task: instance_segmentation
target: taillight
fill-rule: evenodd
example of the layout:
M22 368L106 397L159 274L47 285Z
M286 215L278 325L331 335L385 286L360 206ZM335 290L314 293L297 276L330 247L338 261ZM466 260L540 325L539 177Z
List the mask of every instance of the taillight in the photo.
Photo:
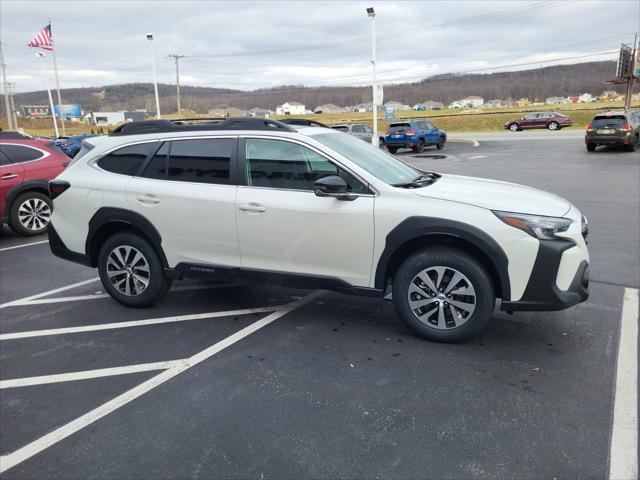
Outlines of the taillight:
M49 195L52 200L56 198L60 195L70 187L70 183L66 181L62 180L53 180L49 182Z
M591 124L590 124L586 127L586 131L589 132L594 130Z
M72 145L72 143L66 142L68 143L64 143L63 142L62 147L68 147Z
M627 124L620 127L620 130L627 131L631 131L633 128L634 127L630 124Z
M417 132L413 130L409 130L404 133L407 135L415 135L416 133Z

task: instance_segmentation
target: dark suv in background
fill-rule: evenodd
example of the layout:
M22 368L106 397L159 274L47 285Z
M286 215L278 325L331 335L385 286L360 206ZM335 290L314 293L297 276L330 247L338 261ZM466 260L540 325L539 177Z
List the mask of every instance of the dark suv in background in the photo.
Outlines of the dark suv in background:
M613 111L597 114L586 128L585 139L586 148L590 152L594 152L597 146L604 145L625 146L631 151L635 151L640 145L640 110L633 111Z
M409 148L418 153L422 152L426 146L434 145L439 149L443 148L447 140L446 132L426 120L419 119L407 121L391 123L384 140L387 148L390 153L396 153L399 148Z

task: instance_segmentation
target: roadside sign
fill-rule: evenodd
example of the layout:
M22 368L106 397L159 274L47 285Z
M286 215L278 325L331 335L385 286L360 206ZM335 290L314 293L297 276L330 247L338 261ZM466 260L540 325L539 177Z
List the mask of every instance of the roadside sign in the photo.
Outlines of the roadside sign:
M622 43L620 50L619 56L616 68L616 78L623 79L631 77L632 73L633 51L631 47Z
M383 89L383 85L379 84L378 84L374 86L373 91L374 100L377 105L381 105L383 103L384 99Z

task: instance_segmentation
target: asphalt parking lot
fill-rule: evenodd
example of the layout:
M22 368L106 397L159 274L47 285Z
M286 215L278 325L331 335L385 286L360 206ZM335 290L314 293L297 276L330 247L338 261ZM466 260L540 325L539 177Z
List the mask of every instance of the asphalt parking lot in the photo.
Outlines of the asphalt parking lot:
M465 343L453 345L431 343L414 337L396 318L390 301L271 287L178 282L162 304L145 310L126 309L105 296L95 271L53 257L44 238L18 238L4 227L0 239L0 465L1 478L464 478L605 478L637 467L637 329L640 280L640 154L610 150L587 154L578 131L478 135L479 144L455 140L442 151L428 149L419 157L401 152L400 157L426 170L500 179L538 187L568 198L589 217L592 270L591 299L567 311L498 316L483 335ZM636 405L620 424L618 405ZM634 361L615 370L620 358Z

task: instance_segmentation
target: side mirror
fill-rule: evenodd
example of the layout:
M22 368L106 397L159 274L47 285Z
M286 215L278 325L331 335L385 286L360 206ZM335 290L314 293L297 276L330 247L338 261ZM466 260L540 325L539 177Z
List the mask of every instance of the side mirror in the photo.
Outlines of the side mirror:
M350 195L347 190L348 188L346 183L340 176L331 175L318 179L314 184L314 192L316 196L323 197L333 197L342 200L352 200L357 197L354 195Z

